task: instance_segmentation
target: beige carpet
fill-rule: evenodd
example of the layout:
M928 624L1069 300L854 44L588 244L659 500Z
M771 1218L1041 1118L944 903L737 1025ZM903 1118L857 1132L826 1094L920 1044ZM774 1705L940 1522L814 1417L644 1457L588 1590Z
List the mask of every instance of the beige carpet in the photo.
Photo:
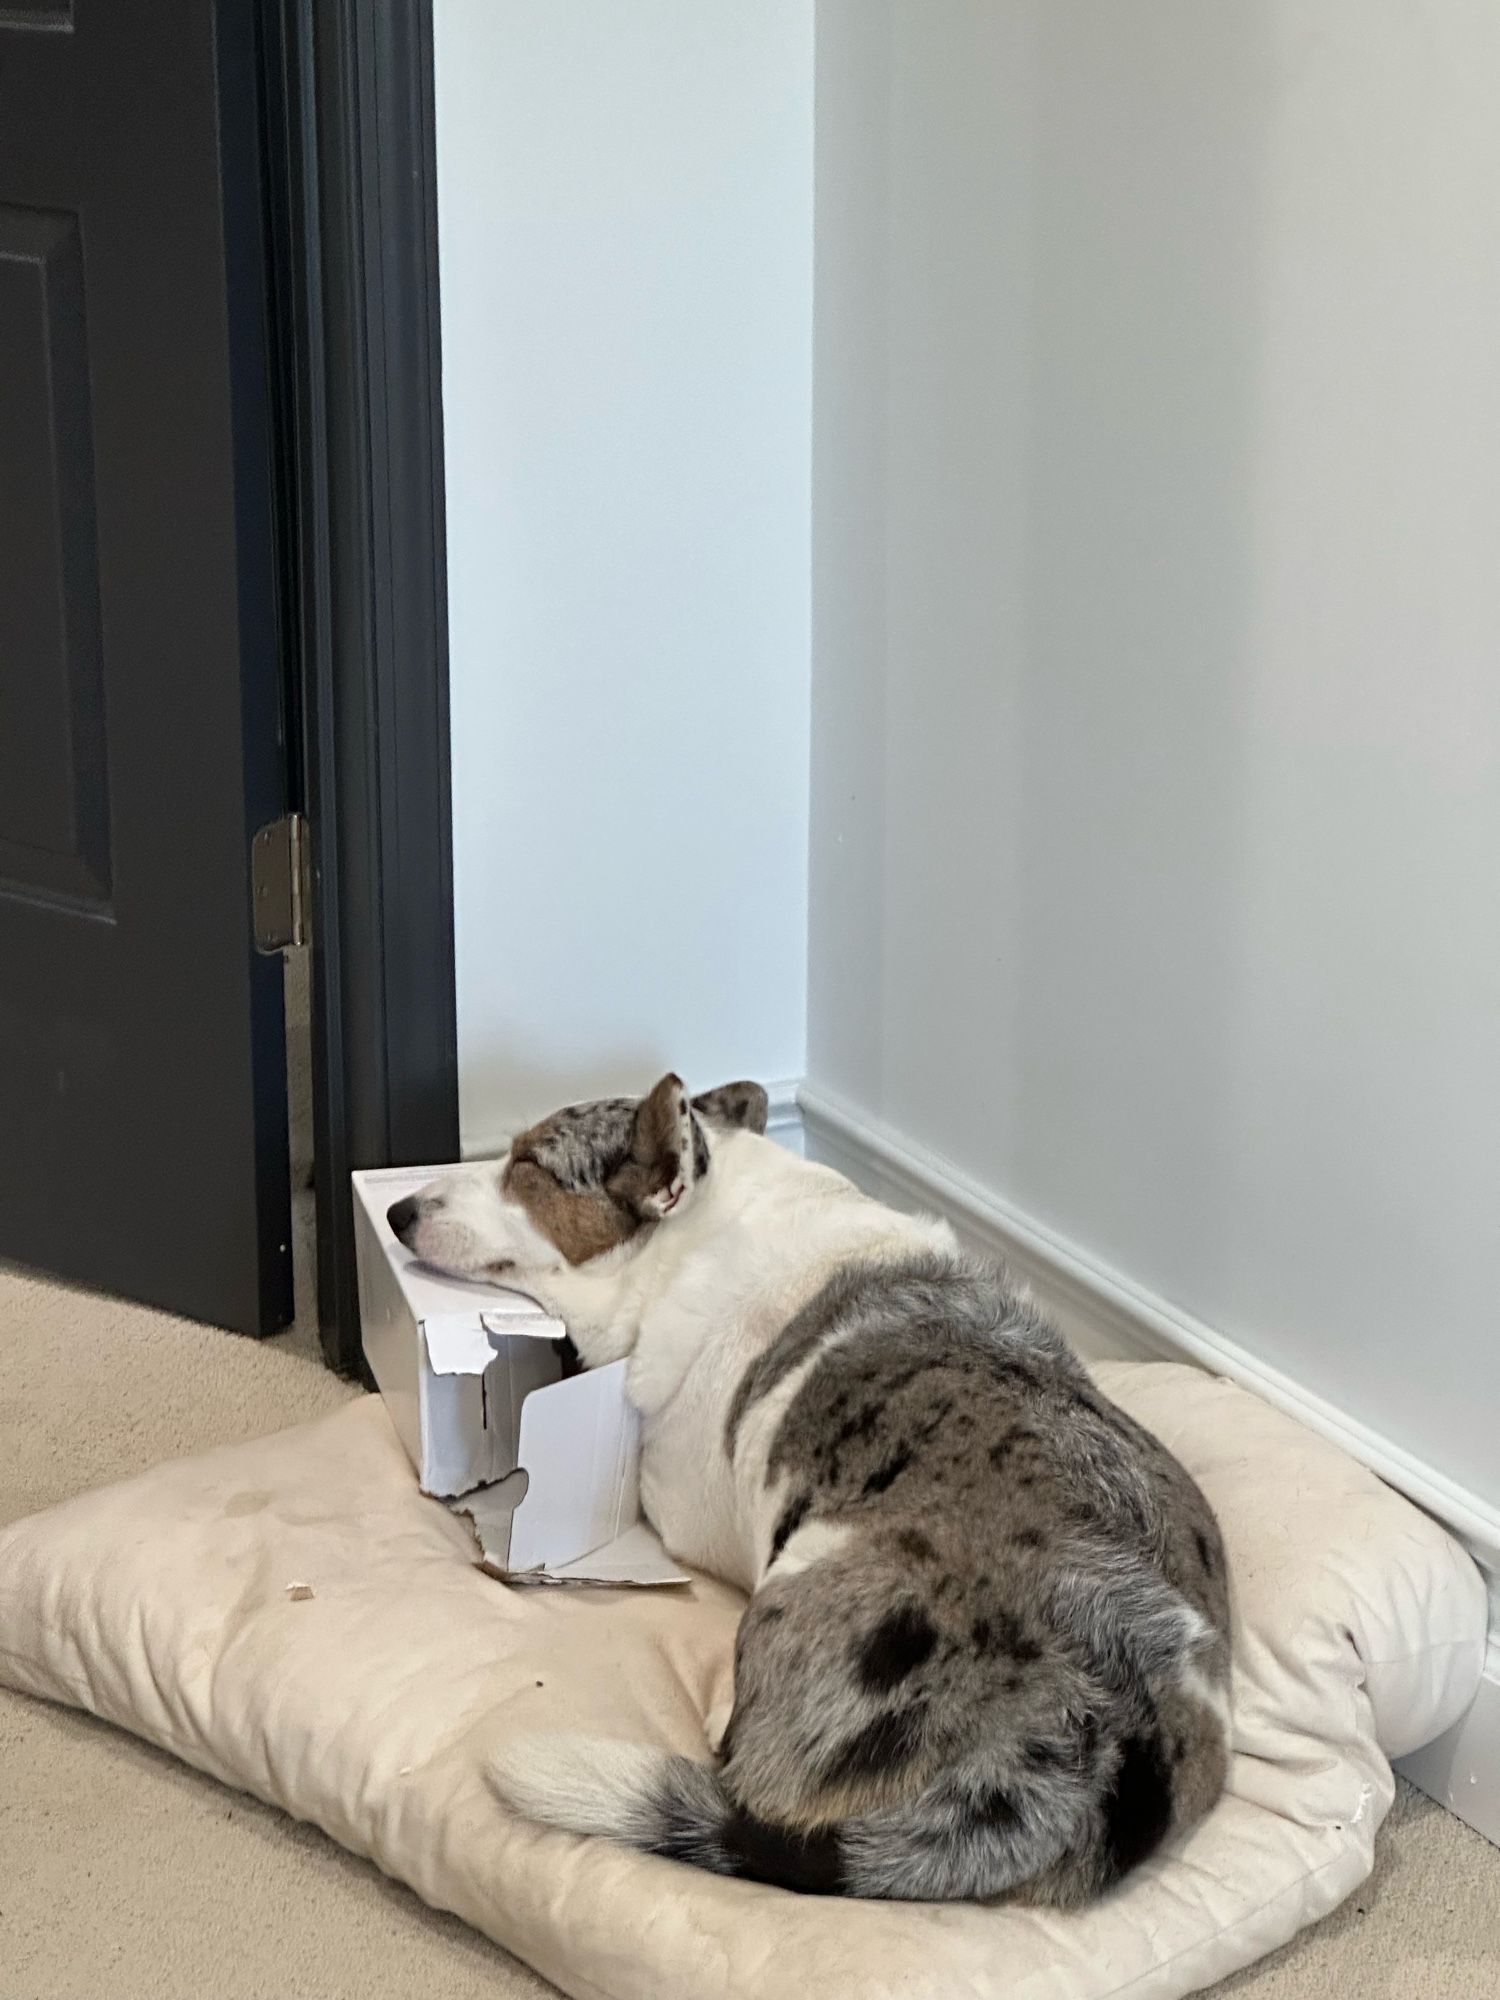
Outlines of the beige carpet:
M448 2000L511 2000L553 1990L454 1920L442 1917L330 1842L94 1720L0 1692L0 2000L399 2000L418 1993ZM356 1392L322 1370L305 1314L290 1334L260 1345L0 1268L0 1521L174 1456L281 1427L326 1410ZM1317 1931L1217 1991L1236 2000L1490 2000L1498 1993L1491 1938L1500 1900L1500 1853L1421 1797L1404 1790L1382 1839L1377 1873L1364 1892Z

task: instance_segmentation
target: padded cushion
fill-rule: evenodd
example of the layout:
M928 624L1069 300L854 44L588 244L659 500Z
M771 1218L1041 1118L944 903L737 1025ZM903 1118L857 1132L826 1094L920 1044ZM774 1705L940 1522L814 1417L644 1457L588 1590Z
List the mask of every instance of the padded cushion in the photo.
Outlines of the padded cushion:
M482 1777L491 1749L514 1731L579 1730L703 1754L703 1718L725 1689L739 1600L710 1581L659 1593L507 1589L476 1570L466 1525L420 1493L378 1399L79 1498L0 1533L0 1680L92 1711L321 1828L531 1962L571 1994L620 2000L782 1999L791 1990L841 2000L936 1994L1012 2000L1144 2000L1192 1992L1261 1955L1339 1903L1370 1871L1375 1832L1393 1797L1388 1759L1440 1732L1465 1708L1479 1681L1486 1597L1475 1566L1444 1532L1343 1454L1240 1389L1183 1366L1106 1363L1100 1384L1182 1456L1219 1512L1237 1587L1235 1753L1229 1794L1198 1831L1089 1912L1067 1916L1018 1908L869 1904L801 1898L508 1819Z

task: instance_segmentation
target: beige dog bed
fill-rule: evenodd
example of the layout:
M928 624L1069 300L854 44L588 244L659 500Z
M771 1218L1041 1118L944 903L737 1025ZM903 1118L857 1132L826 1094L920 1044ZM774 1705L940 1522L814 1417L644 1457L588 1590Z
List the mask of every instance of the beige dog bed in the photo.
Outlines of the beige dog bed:
M1477 1570L1445 1533L1344 1455L1240 1389L1183 1367L1104 1364L1100 1384L1182 1456L1219 1512L1237 1586L1235 1751L1228 1797L1185 1844L1147 1864L1123 1889L1080 1916L973 1906L881 1905L801 1898L508 1820L483 1778L490 1752L513 1731L580 1731L703 1753L703 1718L725 1691L739 1599L717 1584L654 1593L509 1590L477 1571L465 1524L420 1494L380 1403L372 1398L273 1438L221 1450L82 1497L0 1533L0 1679L19 1689L86 1708L320 1827L588 2000L778 2000L802 1992L824 1999L1147 2000L1194 1991L1258 1957L1331 1909L1365 1877L1393 1785L1388 1761L1439 1733L1463 1711L1479 1682L1487 1613Z

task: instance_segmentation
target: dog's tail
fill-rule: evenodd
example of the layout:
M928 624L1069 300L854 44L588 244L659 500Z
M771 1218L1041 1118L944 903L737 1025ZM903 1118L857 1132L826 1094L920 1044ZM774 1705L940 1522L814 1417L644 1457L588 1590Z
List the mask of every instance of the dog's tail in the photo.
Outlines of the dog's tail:
M716 1769L684 1757L621 1742L565 1737L527 1738L506 1749L490 1766L490 1782L503 1801L525 1818L580 1834L600 1836L720 1874L744 1877L803 1892L837 1894L845 1890L837 1826L801 1830L765 1822L735 1804Z

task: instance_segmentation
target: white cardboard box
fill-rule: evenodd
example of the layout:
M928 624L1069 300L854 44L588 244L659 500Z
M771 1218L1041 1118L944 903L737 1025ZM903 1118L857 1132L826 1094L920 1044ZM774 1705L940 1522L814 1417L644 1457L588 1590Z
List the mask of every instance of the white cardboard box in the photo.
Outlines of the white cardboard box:
M365 1170L353 1174L357 1259L364 1351L395 1428L413 1461L422 1489L471 1518L487 1569L509 1581L649 1585L687 1581L639 1515L639 1419L625 1397L625 1362L583 1373L565 1374L565 1328L532 1299L510 1288L455 1279L424 1266L395 1239L386 1218L392 1204L455 1168Z

